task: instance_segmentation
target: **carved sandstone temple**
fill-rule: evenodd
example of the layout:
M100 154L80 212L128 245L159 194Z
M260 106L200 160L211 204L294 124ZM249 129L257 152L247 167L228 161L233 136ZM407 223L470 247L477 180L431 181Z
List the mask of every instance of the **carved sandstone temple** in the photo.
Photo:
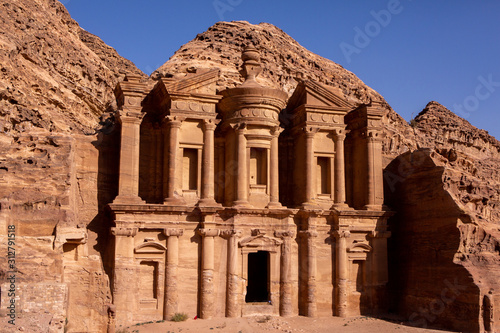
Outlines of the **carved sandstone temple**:
M220 316L235 317L256 314L288 316L346 316L384 312L386 305L387 261L387 220L391 213L382 206L383 196L381 141L381 108L379 104L352 105L332 89L312 81L301 81L290 99L284 91L260 86L255 79L261 70L260 57L255 48L247 47L242 54L243 64L241 72L245 79L242 85L216 93L215 86L219 70L200 71L180 79L161 78L153 88L131 75L115 89L119 108L116 116L121 125L119 194L109 207L113 216L112 239L114 246L112 290L117 325L127 325L143 321L169 319L177 311L205 318Z

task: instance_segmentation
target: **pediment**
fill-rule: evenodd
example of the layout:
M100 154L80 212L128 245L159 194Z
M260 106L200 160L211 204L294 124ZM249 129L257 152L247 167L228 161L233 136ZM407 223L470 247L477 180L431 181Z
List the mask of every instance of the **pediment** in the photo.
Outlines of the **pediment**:
M368 253L372 251L372 247L370 245L363 243L354 243L348 250L348 252L353 253Z
M311 80L307 80L299 83L290 99L287 107L289 111L293 111L298 107L302 105L336 108L340 108L349 111L357 107L346 100L345 99L339 90L337 93L336 88L320 84Z
M198 74L189 75L181 79L176 80L174 79L161 79L159 84L160 84L167 94L181 93L194 94L200 94L215 95L216 91L215 88L215 84L218 78L220 73L219 69L214 69Z
M134 252L135 253L137 254L150 253L158 254L163 253L167 250L167 248L161 244L157 242L145 242L135 247Z
M246 237L239 242L239 246L242 247L253 247L257 248L274 247L282 244L282 240L273 237L269 237L262 234L258 234L260 235Z

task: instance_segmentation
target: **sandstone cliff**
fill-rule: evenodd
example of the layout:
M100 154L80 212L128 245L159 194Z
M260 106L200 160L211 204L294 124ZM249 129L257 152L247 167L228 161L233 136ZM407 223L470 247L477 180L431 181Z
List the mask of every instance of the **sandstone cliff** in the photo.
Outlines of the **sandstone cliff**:
M107 305L110 301L108 277L104 273L101 260L94 248L96 234L85 230L98 217L99 199L104 196L97 193L97 183L107 176L98 173L99 140L95 133L101 130L100 120L104 112L113 110L115 103L113 89L128 71L144 76L131 62L119 56L115 50L105 44L97 37L83 30L70 16L62 4L54 0L5 0L0 5L0 177L0 227L4 230L0 235L1 253L7 253L5 231L10 224L16 227L16 284L19 298L30 302L19 301L17 325L28 331L62 330L68 317L72 317L69 324L81 331L100 331L106 323ZM76 264L73 248L62 249L61 242L72 236L80 242L90 240L90 251ZM5 284L6 258L2 255L0 276ZM68 285L86 286L71 289L73 294L68 297ZM2 304L9 301L2 286Z
M391 222L392 236L390 244L390 266L395 310L407 316L413 324L421 326L438 326L476 332L487 330L489 316L496 317L500 314L498 300L500 269L500 179L499 174L500 156L499 152L500 142L483 130L479 130L438 103L431 101L412 122L419 149L399 156L385 170L387 204L397 212ZM456 287L450 298L450 283Z

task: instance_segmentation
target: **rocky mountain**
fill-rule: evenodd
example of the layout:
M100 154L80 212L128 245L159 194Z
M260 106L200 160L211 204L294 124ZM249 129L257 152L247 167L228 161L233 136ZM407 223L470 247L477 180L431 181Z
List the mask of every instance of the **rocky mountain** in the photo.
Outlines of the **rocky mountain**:
M29 131L32 127L52 131L92 133L96 126L103 111L111 107L114 102L113 90L116 83L123 79L125 72L131 72L144 75L131 62L119 56L114 49L106 45L97 37L83 30L71 17L62 4L55 0L6 0L1 3L0 30L0 107L2 114L0 128L5 132L15 131L20 132Z

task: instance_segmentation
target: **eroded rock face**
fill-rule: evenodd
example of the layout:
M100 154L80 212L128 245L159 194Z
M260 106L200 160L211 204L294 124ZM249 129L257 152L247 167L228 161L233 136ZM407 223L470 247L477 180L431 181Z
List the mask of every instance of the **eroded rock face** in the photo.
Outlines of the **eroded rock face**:
M3 131L21 131L36 127L54 131L93 133L102 112L113 105L113 89L117 82L122 79L127 71L142 74L131 62L120 57L115 50L107 46L98 38L83 30L70 16L62 4L54 0L10 0L2 2L2 15L0 19L0 64L0 102L3 117L1 127Z
M499 158L499 142L485 131L477 129L436 102L430 102L413 123L419 147L427 147L398 157L385 170L387 203L398 212L391 221L393 234L390 244L392 284L396 310L406 315L417 325L434 325L473 332L498 330L491 318L499 317L500 245L500 180L498 172ZM460 287L453 299L439 296L451 290L446 284L456 277Z
M144 75L129 61L123 58L98 38L83 30L70 16L62 4L54 0L7 0L0 4L0 178L0 227L4 230L0 235L0 250L7 254L6 231L9 225L16 227L16 280L19 320L16 324L28 331L63 331L67 320L71 331L104 331L107 324L107 305L110 301L109 279L104 270L96 239L101 219L99 212L107 195L101 190L98 194L98 185L105 189L108 176L101 165L111 162L98 162L102 136L94 135L102 130L100 122L103 112L112 111L116 104L113 92L115 85L129 72ZM6 256L1 256L2 305L9 301L5 289L7 265ZM51 303L53 307L47 308L45 302Z

